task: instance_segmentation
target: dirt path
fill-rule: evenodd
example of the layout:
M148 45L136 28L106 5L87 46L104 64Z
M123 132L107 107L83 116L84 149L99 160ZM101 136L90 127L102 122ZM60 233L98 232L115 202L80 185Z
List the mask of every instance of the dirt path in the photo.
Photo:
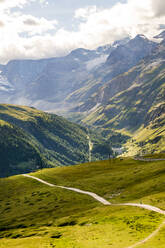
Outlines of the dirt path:
M55 187L64 189L72 191L79 193L88 195L92 197L96 200L103 204L104 205L111 205L111 203L103 198L94 193L86 191L81 190L76 188L61 186L56 185L52 184L49 183L43 180L33 176L27 174L23 174L23 176L31 178L36 180L51 187Z
M153 206L145 204L131 203L125 203L121 204L117 204L117 205L126 206L133 206L145 209L159 213L165 215L165 211Z
M108 201L94 193L93 192L85 191L76 188L61 186L55 185L47 182L43 180L36 177L32 176L28 174L23 174L23 176L31 178L38 181L51 187L55 187L64 189L72 191L79 193L88 195L92 197L96 200L103 204L103 205L107 205L122 206L131 206L138 207L152 211L165 215L165 211L153 206L144 204L132 203L115 204L112 204Z

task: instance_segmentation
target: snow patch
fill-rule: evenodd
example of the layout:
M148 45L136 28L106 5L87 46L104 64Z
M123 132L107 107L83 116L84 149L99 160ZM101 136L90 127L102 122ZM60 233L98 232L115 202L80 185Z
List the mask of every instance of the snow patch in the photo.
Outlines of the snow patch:
M10 92L8 91L13 91L14 90L12 85L8 82L7 78L1 75L0 76L0 90L3 91Z
M86 69L89 71L98 66L106 62L107 59L109 55L102 55L99 57L94 59L87 62L86 65Z

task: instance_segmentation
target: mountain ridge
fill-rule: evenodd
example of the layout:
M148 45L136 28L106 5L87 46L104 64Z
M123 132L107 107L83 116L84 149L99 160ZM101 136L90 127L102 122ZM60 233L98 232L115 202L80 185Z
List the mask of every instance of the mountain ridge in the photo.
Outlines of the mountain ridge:
M111 45L106 45L102 47L99 47L95 50L89 50L81 48L75 50L70 53L66 56L62 57L53 58L37 60L15 60L8 62L7 66L2 66L1 79L2 77L7 84L11 84L13 88L12 89L11 95L7 88L5 92L0 90L0 93L2 101L7 103L29 105L45 110L51 110L49 109L59 108L59 101L61 106L64 105L68 105L70 103L65 104L65 98L76 90L82 87L85 82L92 72L94 70L99 66L105 62L111 51L115 49L119 46L128 42L129 38L125 38L125 39L115 42Z

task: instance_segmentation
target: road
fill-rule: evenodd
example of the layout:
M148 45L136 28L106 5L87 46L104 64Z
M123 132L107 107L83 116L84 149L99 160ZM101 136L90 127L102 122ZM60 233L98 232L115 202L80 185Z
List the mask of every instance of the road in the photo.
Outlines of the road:
M133 159L135 160L148 162L152 162L161 161L165 161L165 159L164 158L156 159L150 158L140 157L136 157L136 155Z
M87 139L88 139L89 151L89 162L91 162L92 158L92 154L93 144L90 137L89 133L89 129L87 127L88 132Z

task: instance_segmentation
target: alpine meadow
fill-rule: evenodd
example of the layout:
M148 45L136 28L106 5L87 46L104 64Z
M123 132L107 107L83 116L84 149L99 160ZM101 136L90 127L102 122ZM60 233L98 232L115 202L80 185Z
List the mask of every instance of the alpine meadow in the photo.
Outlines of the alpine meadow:
M60 0L2 0L0 4L0 36L1 40L0 59L0 248L137 248L165 248L165 3L161 0L104 0L100 1Z

